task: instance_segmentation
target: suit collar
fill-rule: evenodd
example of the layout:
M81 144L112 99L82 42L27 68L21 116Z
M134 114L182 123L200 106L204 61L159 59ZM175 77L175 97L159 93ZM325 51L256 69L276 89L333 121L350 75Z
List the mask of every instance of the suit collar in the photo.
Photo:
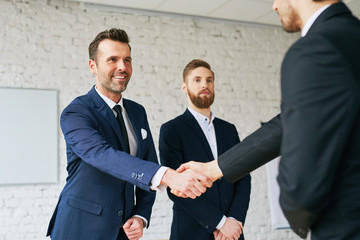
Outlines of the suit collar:
M310 33L314 31L320 26L322 25L322 23L338 15L343 14L351 14L351 12L346 5L342 2L338 2L329 6L325 11L321 13L310 28L308 33Z
M308 19L303 28L301 32L301 36L303 37L306 36L307 33L313 24L323 11L324 12L328 7L332 6L329 4L325 6L324 6L318 10Z

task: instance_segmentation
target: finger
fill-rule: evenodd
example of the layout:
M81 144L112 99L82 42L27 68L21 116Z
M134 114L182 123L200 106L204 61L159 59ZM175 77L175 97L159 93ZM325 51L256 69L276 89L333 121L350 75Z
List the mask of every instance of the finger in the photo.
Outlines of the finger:
M206 188L202 183L197 180L196 180L194 184L193 192L198 196L202 195L201 194L206 192Z
M124 230L130 228L131 224L131 219L128 220L128 222L127 220L123 226L123 228Z
M212 182L210 178L203 174L199 172L195 172L194 175L195 173L195 178L205 187L210 188L212 186Z
M142 232L142 231L138 229L135 231L125 231L124 229L124 231L126 234L128 238L139 238L141 236Z
M181 164L180 167L179 166L177 170L176 168L176 172L180 173L186 170L187 169L185 165L186 164Z
M192 188L185 191L183 193L189 197L189 198L194 199L198 196L202 195L200 193L196 188L192 187Z
M171 193L178 197L184 198L188 198L188 196L182 192L178 190L172 189L171 188Z

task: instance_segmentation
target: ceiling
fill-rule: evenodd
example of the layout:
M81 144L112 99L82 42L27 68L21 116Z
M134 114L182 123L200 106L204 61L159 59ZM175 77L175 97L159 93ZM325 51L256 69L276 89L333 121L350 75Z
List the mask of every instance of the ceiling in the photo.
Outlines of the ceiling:
M144 11L150 11L160 13L166 13L187 15L204 17L218 19L256 23L263 24L280 25L279 19L276 13L272 11L272 6L273 0L75 0L81 2L85 2L88 7L95 8L103 8L107 6L114 6L118 7L118 10L129 11L139 10ZM357 17L360 17L360 0L343 0L350 8Z

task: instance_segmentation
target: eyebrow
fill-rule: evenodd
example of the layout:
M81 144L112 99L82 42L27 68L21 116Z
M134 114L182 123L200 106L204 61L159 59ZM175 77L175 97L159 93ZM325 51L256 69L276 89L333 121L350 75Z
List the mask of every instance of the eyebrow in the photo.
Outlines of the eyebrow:
M110 56L106 58L108 60L114 58L116 58L117 59L121 57L114 55L112 56ZM132 60L132 57L130 56L128 56L123 59L128 59Z

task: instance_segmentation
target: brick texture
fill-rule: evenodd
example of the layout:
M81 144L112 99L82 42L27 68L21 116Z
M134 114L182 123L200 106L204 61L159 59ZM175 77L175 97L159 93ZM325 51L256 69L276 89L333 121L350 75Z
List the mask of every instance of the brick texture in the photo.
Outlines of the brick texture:
M59 114L72 99L89 91L95 81L87 66L88 59L87 46L98 32L113 27L123 28L127 31L131 39L133 63L133 75L124 96L140 103L146 108L156 147L158 143L159 129L162 123L182 113L186 107L186 100L181 90L182 72L184 65L194 58L202 58L211 64L216 75L215 85L216 99L212 109L215 115L235 124L242 139L259 127L261 121L268 120L278 113L280 104L279 71L282 59L288 47L297 39L298 35L284 33L281 28L266 26L189 17L141 12L128 13L112 8L105 10L88 9L81 3L57 0L0 0L0 53L0 87L54 89L58 91L58 108ZM57 184L15 185L0 185L0 240L44 240L48 223L67 175L66 166L65 144L59 127L59 180ZM245 235L248 240L286 240L299 239L289 230L273 230L271 226L265 167L252 172L252 189L250 206L245 227ZM172 215L172 205L165 192L157 193L150 228L145 230L143 239L150 240L168 239Z

